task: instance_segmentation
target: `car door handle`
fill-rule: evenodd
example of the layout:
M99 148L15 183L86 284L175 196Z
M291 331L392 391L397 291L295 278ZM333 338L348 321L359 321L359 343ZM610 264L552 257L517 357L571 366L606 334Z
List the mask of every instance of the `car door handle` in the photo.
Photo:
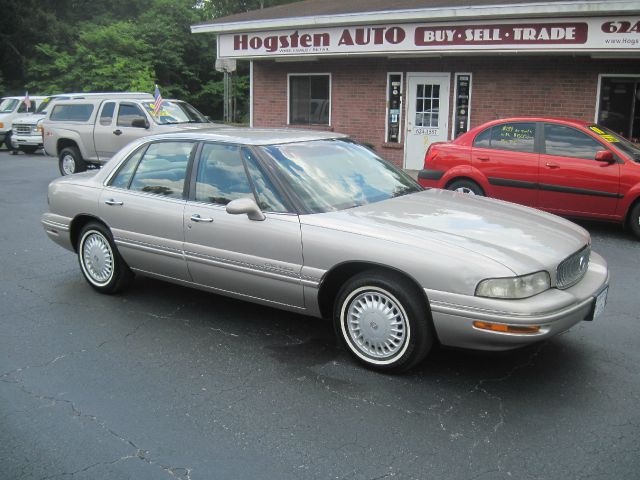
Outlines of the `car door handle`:
M560 165L556 163L551 162L547 162L546 165L548 168L555 169L560 168Z
M113 131L113 134L117 136L121 135L123 132L119 129L117 129Z
M198 214L194 214L190 217L191 221L198 222L213 222L213 218L207 217L202 217Z
M485 162L490 160L490 157L477 157L478 160L481 161Z
M119 206L123 205L123 203L122 201L118 201L112 198L110 199L105 200L105 204L115 206Z

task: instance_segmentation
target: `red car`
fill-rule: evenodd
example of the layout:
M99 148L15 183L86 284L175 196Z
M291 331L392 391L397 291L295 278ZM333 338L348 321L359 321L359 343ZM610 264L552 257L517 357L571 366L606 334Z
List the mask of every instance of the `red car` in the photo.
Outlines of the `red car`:
M426 154L423 170L418 173L419 182L426 187L434 187L478 195L484 195L534 207L564 216L589 218L626 223L636 236L640 237L640 147L602 126L577 120L535 117L520 117L491 121L469 131L453 141L432 144Z

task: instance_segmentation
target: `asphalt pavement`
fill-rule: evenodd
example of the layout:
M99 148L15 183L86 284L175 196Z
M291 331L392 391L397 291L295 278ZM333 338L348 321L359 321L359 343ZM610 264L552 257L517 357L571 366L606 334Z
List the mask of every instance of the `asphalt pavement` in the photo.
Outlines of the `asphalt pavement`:
M84 282L74 255L49 241L40 225L40 216L47 208L46 185L59 175L56 160L39 154L11 156L2 149L0 157L0 469L4 480L41 479L193 479L365 479L640 479L640 319L638 285L640 243L616 225L584 224L592 233L594 247L610 264L612 279L605 315L594 322L584 322L550 341L510 353L493 354L437 349L415 370L400 376L382 375L359 367L336 345L330 323L139 277L128 292L115 296L99 295Z

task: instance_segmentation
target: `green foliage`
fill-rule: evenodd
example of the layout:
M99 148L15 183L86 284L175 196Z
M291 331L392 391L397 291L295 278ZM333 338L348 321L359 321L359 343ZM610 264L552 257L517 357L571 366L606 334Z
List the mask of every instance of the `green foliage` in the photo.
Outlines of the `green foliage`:
M215 70L215 36L211 34L191 34L189 26L213 18L289 2L288 0L3 0L0 22L0 91L20 95L27 88L32 95L78 91L138 91L153 92L155 82L159 85L164 98L182 98L213 118L222 118L223 90L223 75ZM235 79L238 109L248 114L248 68L241 65Z

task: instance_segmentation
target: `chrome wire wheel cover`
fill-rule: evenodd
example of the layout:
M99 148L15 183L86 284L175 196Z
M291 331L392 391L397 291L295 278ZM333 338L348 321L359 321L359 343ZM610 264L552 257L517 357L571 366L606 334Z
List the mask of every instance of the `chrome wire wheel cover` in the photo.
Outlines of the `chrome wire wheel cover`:
M405 353L408 344L410 333L409 324L406 313L400 302L390 293L380 288L370 286L357 289L348 296L343 305L341 317L342 329L352 350L361 358L369 362L377 364L390 364Z
M476 195L476 193L471 189L467 187L459 187L453 190L456 192L472 195Z
M112 279L114 272L114 262L113 253L108 241L101 233L91 230L83 238L81 244L81 265L84 272L90 282L97 286L104 286Z
M62 159L62 168L65 173L65 174L69 175L75 173L76 169L76 163L74 158L73 155L69 154L65 154Z

